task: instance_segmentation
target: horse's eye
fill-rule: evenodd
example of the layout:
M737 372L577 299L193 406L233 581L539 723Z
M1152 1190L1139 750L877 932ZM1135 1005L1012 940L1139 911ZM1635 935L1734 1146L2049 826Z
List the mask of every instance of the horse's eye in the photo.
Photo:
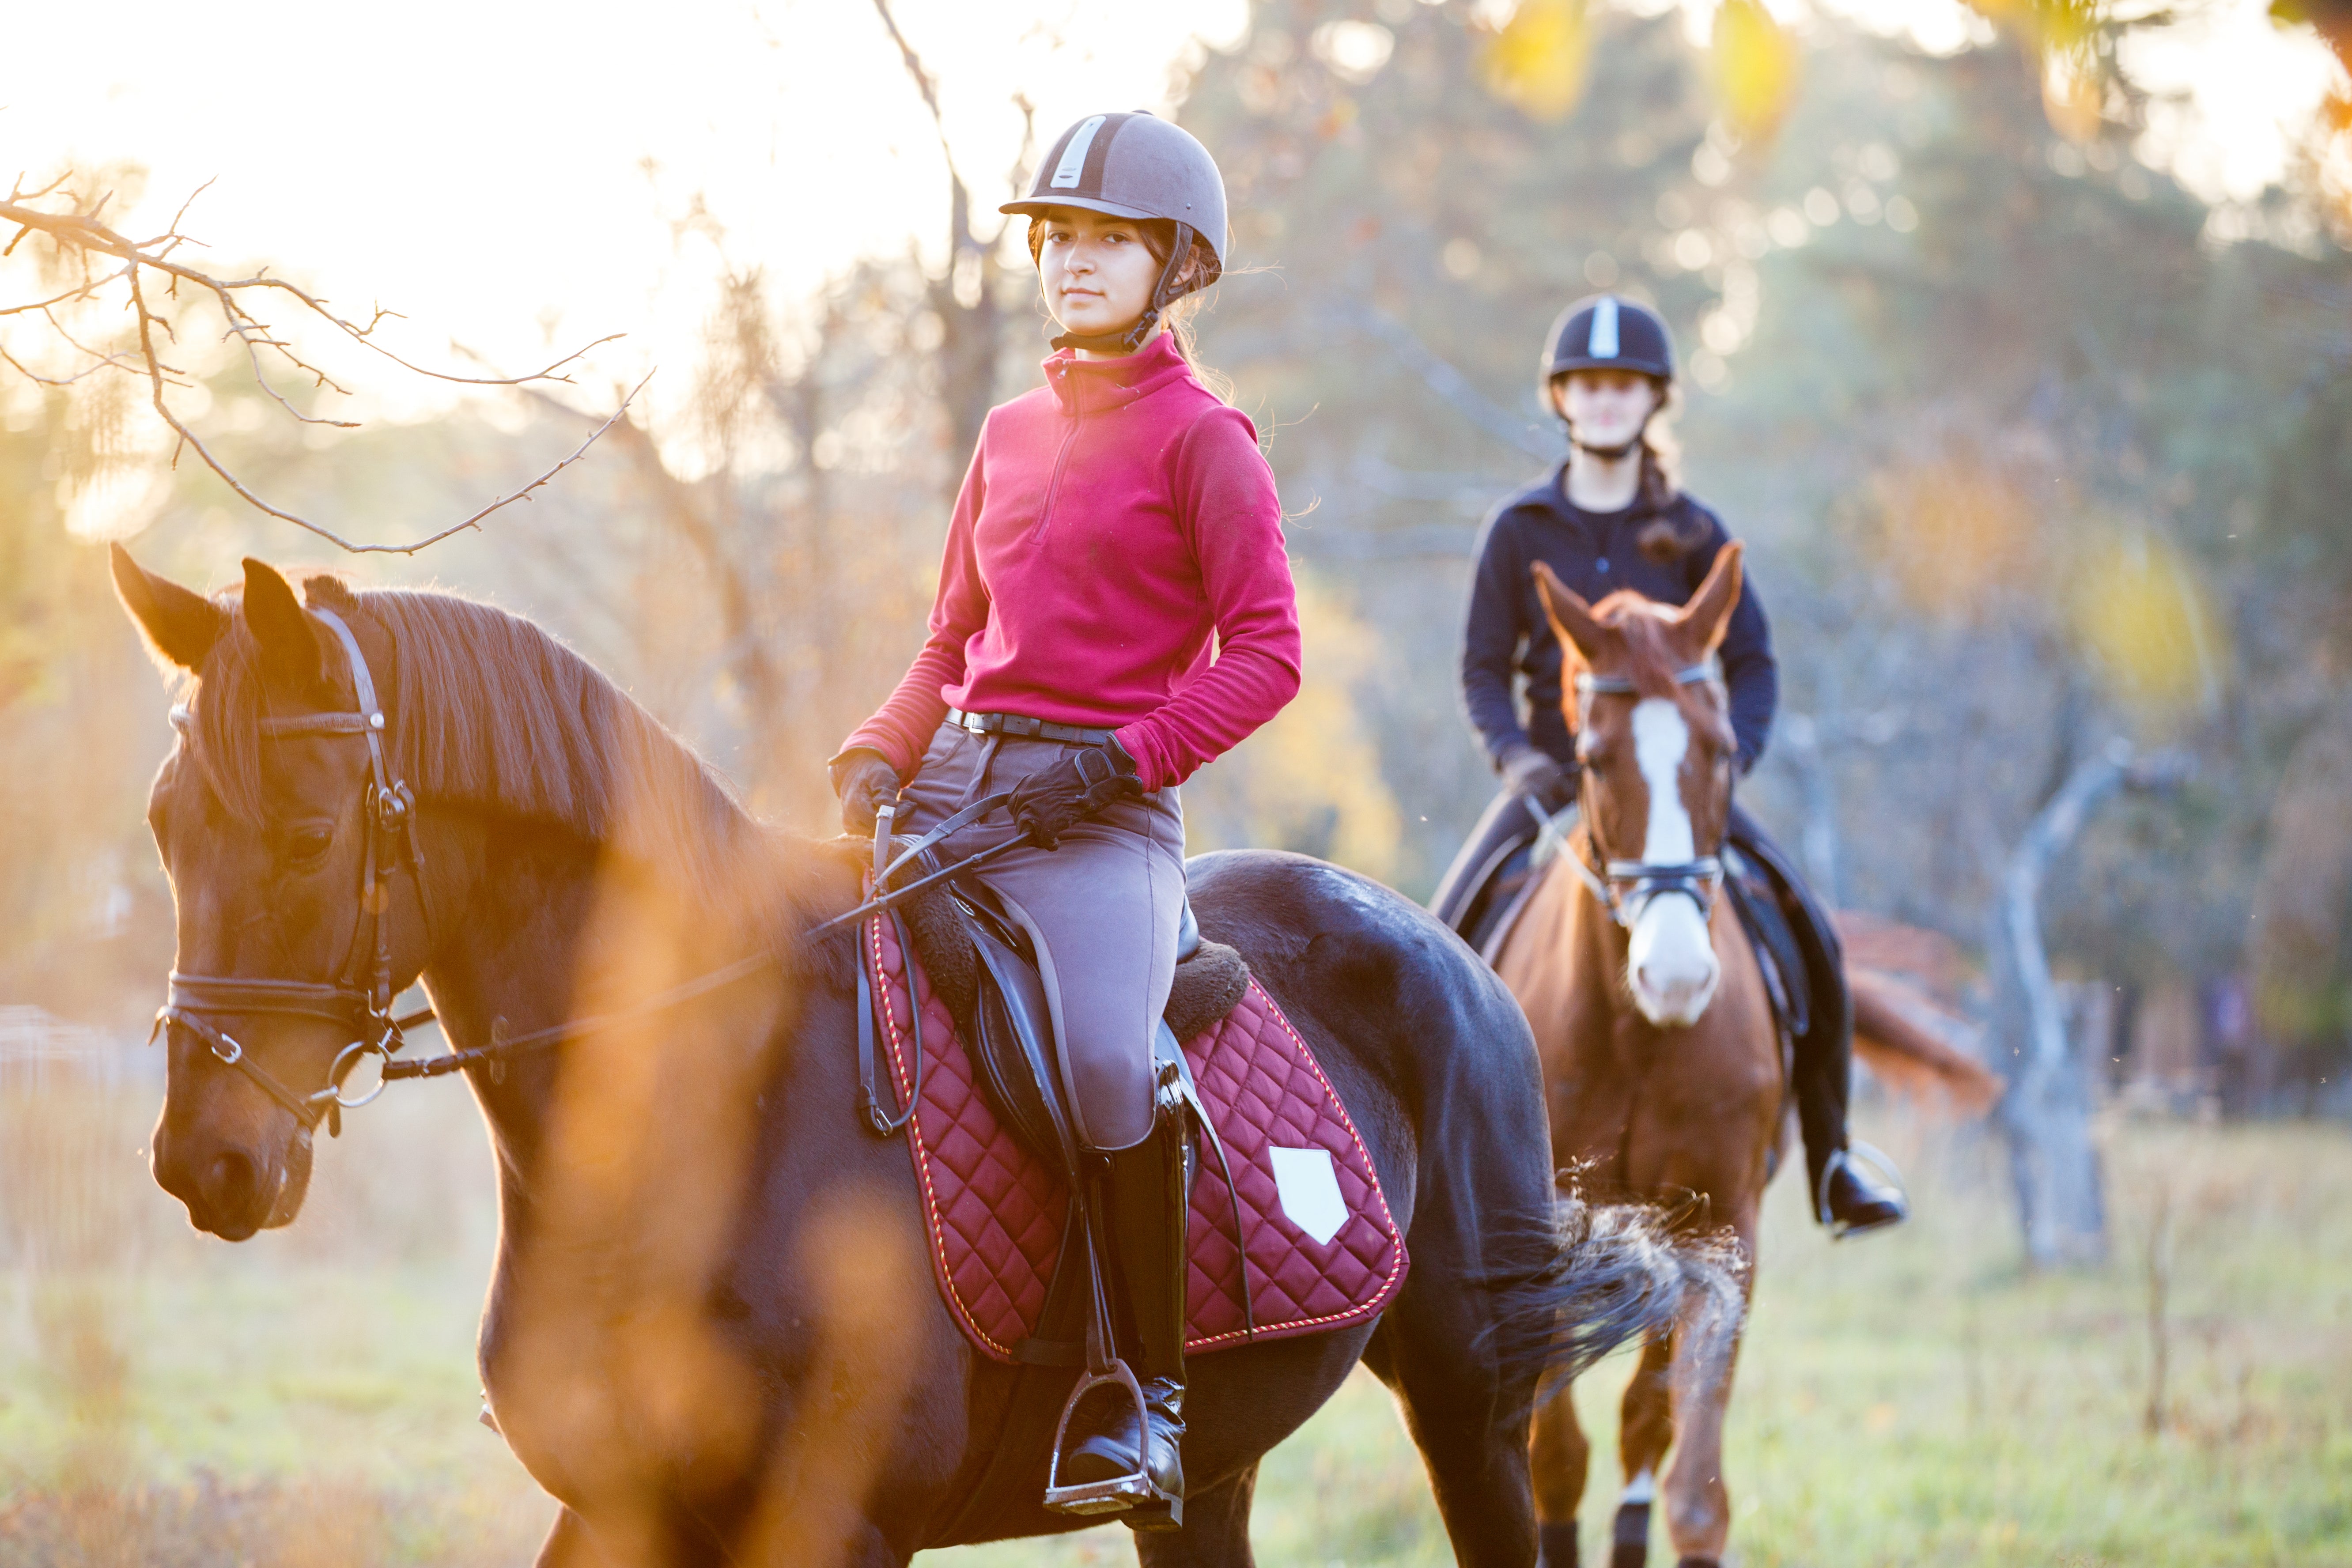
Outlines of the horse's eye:
M331 847L333 840L332 828L323 826L310 826L296 829L289 835L286 844L287 857L295 863L307 863L323 857Z

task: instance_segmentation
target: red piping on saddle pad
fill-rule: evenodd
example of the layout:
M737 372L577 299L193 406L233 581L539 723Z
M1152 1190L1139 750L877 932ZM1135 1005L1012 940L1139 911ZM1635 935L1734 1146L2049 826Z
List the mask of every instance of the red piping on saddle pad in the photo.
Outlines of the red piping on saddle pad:
M1183 1047L1234 1167L1243 1229L1236 1235L1234 1199L1218 1178L1196 1183L1192 1220L1188 1349L1198 1353L1245 1342L1236 1266L1248 1267L1259 1340L1329 1331L1377 1315L1401 1286L1410 1262L1363 1141L1309 1047L1255 980L1233 1015ZM939 1289L969 1338L992 1360L1013 1361L1011 1345L1034 1331L1061 1240L1065 1199L1058 1181L996 1121L947 1012L925 978L914 984L913 1001L923 1008L925 1062L920 1105L906 1128ZM1319 1149L1328 1154L1348 1216L1328 1243L1317 1244L1285 1216L1266 1149L1271 1145ZM908 964L886 921L868 921L861 947L872 978L899 1110L910 1093Z

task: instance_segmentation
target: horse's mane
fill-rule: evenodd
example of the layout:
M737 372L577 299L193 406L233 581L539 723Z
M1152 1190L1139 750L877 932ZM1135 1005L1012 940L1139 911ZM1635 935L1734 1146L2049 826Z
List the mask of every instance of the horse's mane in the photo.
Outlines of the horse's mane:
M492 605L438 590L352 590L337 577L320 575L303 584L309 603L386 630L395 649L387 693L391 768L424 799L556 826L663 877L702 903L740 908L748 893L746 872L778 863L766 833L706 763L587 660L534 623ZM226 599L232 616L190 691L195 758L226 806L246 821L262 820L260 650L236 599Z
M1626 651L1627 665L1621 673L1632 680L1638 697L1678 700L1681 690L1677 678L1685 662L1670 644L1668 633L1677 613L1675 606L1662 605L1633 589L1618 589L1593 605L1591 614L1596 622L1618 632Z

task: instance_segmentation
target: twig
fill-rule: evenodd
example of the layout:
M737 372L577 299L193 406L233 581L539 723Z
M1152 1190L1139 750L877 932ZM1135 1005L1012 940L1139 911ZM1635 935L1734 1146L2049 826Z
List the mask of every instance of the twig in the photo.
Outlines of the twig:
M898 27L887 0L872 0L880 18L901 54L903 63L930 113L951 178L960 180L951 149L948 142L943 114L937 96L935 81L925 69L920 58Z
M566 468L582 458L594 443L622 417L636 395L652 378L653 372L648 372L614 411L574 451L517 491L503 498L460 522L409 545L352 545L330 534L325 536L352 553L376 552L410 554L456 533L472 529L491 513L516 501L529 499L532 492L549 483Z
M598 339L538 370L514 376L457 374L416 365L371 336L383 321L399 315L378 305L364 326L334 313L325 299L261 269L249 277L221 278L170 258L182 245L203 245L181 231L181 223L211 180L190 194L163 234L135 241L100 221L112 193L90 202L68 195L75 210L59 212L30 205L67 186L70 174L27 192L21 173L0 205L0 219L17 226L0 256L10 255L27 235L38 234L81 255L84 278L79 285L51 299L0 309L0 317L37 311L62 341L98 362L67 377L41 375L2 349L0 361L37 384L60 388L109 367L146 377L155 412L175 437L172 463L187 448L248 505L355 553L410 553L478 525L492 513L530 495L579 458L627 409L646 383L642 380L582 446L525 487L491 503L470 517L408 545L355 544L321 525L274 505L236 477L169 405L167 389L190 385L184 372L163 360L159 340L178 342L175 321L152 302L143 270L165 279L162 298L177 300L182 283L212 300L223 314L226 331L244 347L254 382L298 423L356 429L358 423L308 413L294 405L271 382L263 357L265 349L312 380L314 386L348 396L348 389L294 349L245 302L247 294L285 294L353 342L414 374L461 385L532 389L540 382L573 383L563 371L591 351L623 335L614 333ZM126 284L136 325L137 352L104 353L80 342L55 312L55 307L84 300L116 282ZM89 258L107 256L121 261L121 270L89 277Z
M110 355L71 375L63 377L47 377L33 372L4 349L0 349L0 359L37 384L57 388L69 386L101 370L114 368L134 374L138 374L135 366L123 363L122 356Z
M131 269L127 265L123 270L101 279L92 279L50 299L15 306L0 307L0 317L39 310L46 311L51 307L86 297L105 284L119 280L128 276Z

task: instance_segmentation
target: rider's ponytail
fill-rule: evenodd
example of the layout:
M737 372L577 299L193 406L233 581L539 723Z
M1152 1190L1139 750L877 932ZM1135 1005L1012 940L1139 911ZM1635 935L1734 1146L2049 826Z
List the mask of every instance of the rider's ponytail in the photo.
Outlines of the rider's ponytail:
M1671 388L1644 428L1641 440L1640 501L1657 513L1637 534L1637 544L1646 557L1662 563L1679 560L1704 545L1710 535L1703 519L1693 509L1676 505L1683 494L1680 484L1681 449L1669 423L1676 400Z

